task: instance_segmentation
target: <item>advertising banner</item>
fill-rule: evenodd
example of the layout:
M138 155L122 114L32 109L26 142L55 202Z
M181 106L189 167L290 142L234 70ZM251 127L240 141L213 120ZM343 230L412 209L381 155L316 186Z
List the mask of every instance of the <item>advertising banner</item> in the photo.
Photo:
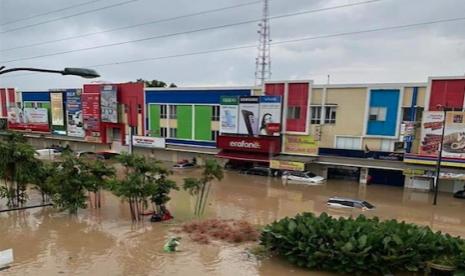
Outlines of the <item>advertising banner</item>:
M260 135L279 136L281 128L281 96L261 96L259 100L260 101L259 108L259 133Z
M443 145L443 149L442 154L444 157L465 159L465 112L458 112L448 111L446 117L446 121L444 133Z
M240 97L239 102L239 125L238 134L247 134L251 136L255 136L258 135L259 117L259 96L248 96L246 97Z
M51 107L52 126L64 126L64 117L63 98L63 94L60 92L56 92L54 93L50 93Z
M305 163L301 162L289 161L275 160L271 160L270 163L270 168L274 169L283 170L302 171L306 170L305 169Z
M283 152L288 154L305 155L309 155L311 156L318 155L318 142L314 140L313 136L307 135L285 135L284 138Z
M165 148L165 138L161 138L144 136L133 136L133 146L148 148Z
M421 140L419 152L420 155L437 156L438 151L441 139L442 130L444 117L444 113L441 111L425 111L423 114L422 126L421 135Z
M83 126L85 131L85 140L93 142L101 142L100 135L100 129L101 131L100 124L100 94L96 93L83 93L82 98Z
M67 121L67 128L68 136L79 137L84 137L85 135L83 127L82 109L82 105L81 98L82 91L83 90L79 89L66 90L67 99L66 103Z
M239 125L238 127L239 102L239 98L235 96L222 96L220 100L220 133L229 133L234 134L238 133Z
M45 108L28 108L10 107L8 111L8 127L14 129L26 130L33 131L40 131L47 132L50 130L48 120L48 110Z
M257 152L273 154L274 153L279 153L281 148L281 142L279 137L256 137L234 136L224 136L220 135L217 139L217 148L237 151L248 152Z
M104 122L114 123L118 123L118 119L117 98L117 86L115 85L104 85L102 90L101 91L101 106L100 104L101 110L101 121Z

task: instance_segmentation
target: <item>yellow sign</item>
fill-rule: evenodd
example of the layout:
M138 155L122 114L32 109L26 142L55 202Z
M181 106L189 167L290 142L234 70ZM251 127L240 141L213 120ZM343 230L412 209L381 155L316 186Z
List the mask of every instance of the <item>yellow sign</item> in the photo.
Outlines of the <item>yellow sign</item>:
M283 152L291 154L316 156L318 153L318 143L312 136L308 135L285 135L284 138Z
M303 171L305 170L305 163L301 162L290 161L272 160L270 162L270 168L275 169L284 170Z
M50 93L51 103L51 105L52 125L57 126L63 126L64 124L64 117L63 98L63 94L60 92L57 93Z

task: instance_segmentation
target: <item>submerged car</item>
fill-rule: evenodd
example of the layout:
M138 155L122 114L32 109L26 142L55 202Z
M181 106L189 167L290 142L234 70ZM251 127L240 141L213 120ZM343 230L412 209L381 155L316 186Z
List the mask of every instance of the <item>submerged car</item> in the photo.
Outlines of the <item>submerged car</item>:
M119 153L107 151L96 152L96 157L101 160L106 160L113 159L120 155Z
M48 149L40 149L35 151L35 155L36 155L38 159L51 159L55 157L60 156L62 152L56 149L46 148Z
M371 204L366 201L364 201L356 199L344 198L335 197L331 197L327 202L327 205L331 207L342 208L358 208L364 210L370 210L375 208L375 206Z
M186 163L178 163L174 165L173 166L174 169L183 169L194 168L195 166L195 164L188 162Z
M254 167L247 169L241 170L240 173L243 174L255 175L266 176L276 176L278 175L278 171L268 168L270 167L266 167L256 166L258 167Z
M322 184L325 180L326 179L311 172L290 171L288 172L283 173L282 179L284 180L291 181L305 182L307 184Z

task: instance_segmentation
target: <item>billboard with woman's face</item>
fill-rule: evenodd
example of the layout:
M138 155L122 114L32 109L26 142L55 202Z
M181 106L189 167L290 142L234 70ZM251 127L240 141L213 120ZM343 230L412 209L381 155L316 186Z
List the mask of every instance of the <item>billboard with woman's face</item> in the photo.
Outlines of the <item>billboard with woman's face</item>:
M281 96L260 96L259 119L259 135L279 136L281 128Z

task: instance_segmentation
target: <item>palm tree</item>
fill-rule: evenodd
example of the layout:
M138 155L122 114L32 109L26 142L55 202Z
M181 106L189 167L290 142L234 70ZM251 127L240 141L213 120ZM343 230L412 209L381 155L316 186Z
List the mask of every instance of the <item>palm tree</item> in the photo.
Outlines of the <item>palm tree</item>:
M27 144L26 140L23 135L15 133L11 133L7 136L6 141L0 142L0 174L4 181L4 185L1 190L0 195L7 198L7 205L11 207L17 207L24 204L27 200L27 193L26 195L27 184L33 180L36 162L34 157L35 151L31 145Z
M203 214L205 210L205 207L211 186L211 181L215 180L215 179L220 181L224 178L222 166L218 164L216 160L212 159L207 159L205 165L204 170L200 178L188 178L184 179L184 183L183 188L196 197L196 201L194 213L199 216Z

